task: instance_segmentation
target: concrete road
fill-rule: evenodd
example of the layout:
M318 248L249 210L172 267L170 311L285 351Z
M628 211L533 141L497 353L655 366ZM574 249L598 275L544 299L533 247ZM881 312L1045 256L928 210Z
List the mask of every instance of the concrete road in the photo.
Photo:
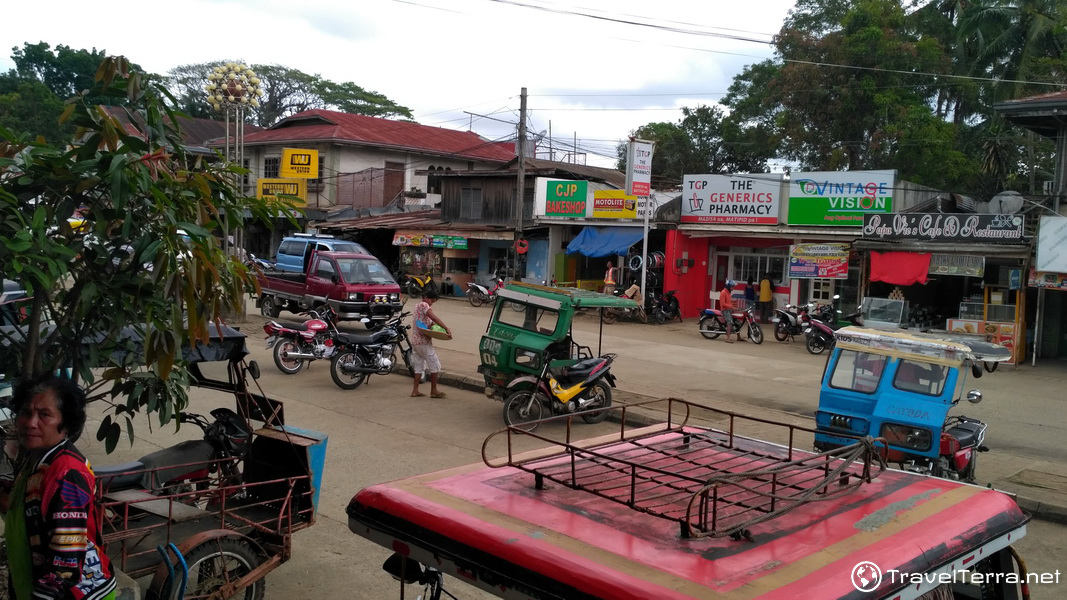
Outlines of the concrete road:
M445 468L480 462L481 441L502 425L501 404L475 392L446 387L447 399L409 398L410 380L400 376L373 376L366 386L348 392L337 389L329 378L328 363L319 361L295 376L282 375L262 344L261 318L252 314L242 328L250 334L249 347L262 369L261 383L267 394L285 403L287 423L330 434L318 524L294 536L294 558L267 577L267 598L399 598L399 585L379 568L389 552L348 532L345 507L354 493L368 485ZM811 414L815 407L824 358L809 355L800 344L779 344L771 338L761 346L704 340L697 334L695 322L661 326L621 323L604 327L603 349L621 354L616 365L621 390L661 397L671 395L709 401L728 409L791 420ZM1045 443L1064 427L1056 409L1062 395L1047 391L1053 383L1035 384L1048 397L1038 398L1030 380L1023 376L1040 372L1008 369L980 380L979 385L1002 380L1011 383L985 387L987 401L965 413L991 422L990 444L997 453L1000 441L1050 462L1065 452L1060 443ZM474 375L477 341L485 328L489 308L476 309L463 302L444 300L435 309L456 333L456 340L437 343L446 370ZM1067 527L1034 520L1027 537L1018 545L1032 572L1067 571ZM127 448L121 442L117 455L102 459L102 446L90 436L80 444L95 461L120 462L197 433L185 427L177 437L164 430ZM588 315L576 319L576 338L596 349L598 322ZM1061 577L1060 586L1032 586L1033 598L1042 600L1067 597L1067 577ZM198 393L193 396L191 410L204 413L227 400ZM455 582L451 590L462 599L488 598L483 593ZM605 432L611 423L585 427L590 436ZM142 435L150 429L146 418L137 424ZM1026 427L1030 422L1041 426L1033 432ZM281 319L296 319L284 312Z

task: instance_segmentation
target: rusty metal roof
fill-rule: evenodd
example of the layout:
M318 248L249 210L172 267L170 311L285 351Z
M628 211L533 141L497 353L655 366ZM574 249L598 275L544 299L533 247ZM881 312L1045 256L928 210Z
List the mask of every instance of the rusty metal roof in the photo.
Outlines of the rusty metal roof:
M624 172L607 168L530 158L526 158L524 162L525 176L530 177L551 177L602 182L607 183L621 189L625 186L626 176ZM515 177L517 172L517 159L513 158L506 164L502 165L496 169L487 169L440 171L435 171L431 174L437 177ZM429 170L416 170L417 174L430 174Z
M225 138L226 126L224 122L207 119L178 116L177 122L182 140L185 145L191 147L206 147L209 141ZM128 134L135 135L141 134L135 120L143 127L143 122L138 115L130 113L126 108L119 106L103 106L102 108L115 118ZM246 124L245 128L247 134L260 130L258 126Z
M437 209L399 213L391 213L381 215L316 223L312 225L323 232L341 232L374 229L397 230L450 230L458 233L491 232L512 232L510 228L499 226L492 226L473 224L457 224L441 220L441 211Z
M427 126L412 122L392 120L320 109L301 112L283 119L269 129L246 134L245 141L246 146L263 145L324 143L359 145L469 160L504 163L515 157L515 143L489 141L472 132Z

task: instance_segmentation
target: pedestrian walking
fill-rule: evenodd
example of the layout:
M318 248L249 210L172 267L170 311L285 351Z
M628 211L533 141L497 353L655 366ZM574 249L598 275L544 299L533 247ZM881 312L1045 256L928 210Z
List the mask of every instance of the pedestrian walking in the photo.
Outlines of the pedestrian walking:
M769 323L773 307L773 286L769 272L765 273L760 282L759 291L759 309L761 322L765 323Z
M430 398L445 398L446 394L438 390L438 381L441 368L441 364L433 346L431 338L424 334L417 326L411 330L410 340L412 345L413 383L412 397L419 397L426 396L419 389L425 372L428 376L431 386L430 391ZM452 332L447 325L437 317L432 308L439 296L436 290L429 289L424 293L422 301L415 308L413 318L414 322L428 328L433 324L440 325L450 337Z

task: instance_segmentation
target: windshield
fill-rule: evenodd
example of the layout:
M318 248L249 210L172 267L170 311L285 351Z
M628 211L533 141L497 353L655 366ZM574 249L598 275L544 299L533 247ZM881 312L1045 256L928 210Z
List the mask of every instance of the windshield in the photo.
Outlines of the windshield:
M395 284L395 280L381 262L373 258L341 258L337 260L339 270L347 284Z
M353 242L333 242L331 250L337 252L345 252L366 254L370 253L362 246Z
M559 312L531 305L524 305L507 301L503 301L498 305L496 318L498 322L545 335L554 333L559 317ZM516 311L518 307L522 307L522 311Z
M831 387L865 393L873 393L877 388L884 369L887 357L880 355L850 350L842 350L835 365L830 382Z

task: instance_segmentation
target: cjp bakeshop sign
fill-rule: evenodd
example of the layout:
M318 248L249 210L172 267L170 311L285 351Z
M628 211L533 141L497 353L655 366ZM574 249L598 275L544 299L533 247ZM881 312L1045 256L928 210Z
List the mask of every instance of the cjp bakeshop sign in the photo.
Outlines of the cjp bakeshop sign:
M933 213L897 213L893 214L866 214L861 238L868 240L941 242L945 243L962 242L997 243L1023 243L1024 216L1016 214L955 214Z

